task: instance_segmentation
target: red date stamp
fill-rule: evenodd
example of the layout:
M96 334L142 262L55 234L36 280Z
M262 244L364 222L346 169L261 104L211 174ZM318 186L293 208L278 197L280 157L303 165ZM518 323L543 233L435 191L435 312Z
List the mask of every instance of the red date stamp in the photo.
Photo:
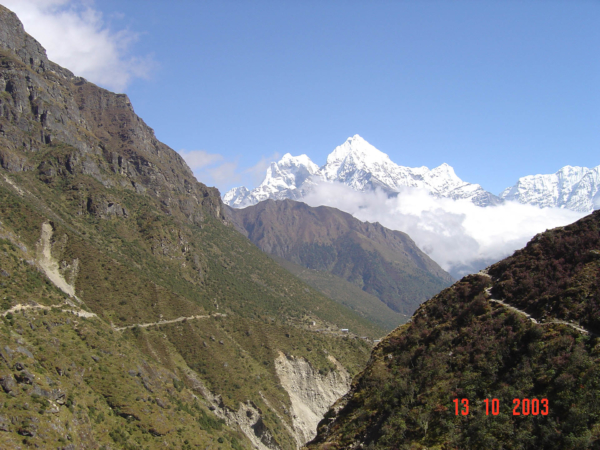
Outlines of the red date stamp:
M512 416L527 416L548 415L549 411L549 406L548 399L544 398L540 399L534 398L535 399L523 398L524 399L514 398L513 403ZM485 414L497 416L500 412L500 400L494 398L494 399L483 399L483 405L485 405ZM465 416L469 415L469 400L465 398L461 399L454 399L453 402L455 406L455 415L461 415Z

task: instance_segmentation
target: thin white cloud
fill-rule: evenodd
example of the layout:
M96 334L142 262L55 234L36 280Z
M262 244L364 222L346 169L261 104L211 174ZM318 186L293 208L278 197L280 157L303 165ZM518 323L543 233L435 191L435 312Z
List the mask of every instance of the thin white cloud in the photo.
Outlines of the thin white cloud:
M203 150L187 150L181 149L179 153L190 167L198 180L205 184L218 187L222 192L226 192L233 187L239 184L252 185L258 185L263 181L266 171L272 160L278 160L280 156L277 152L267 157L262 156L259 162L253 166L248 168L239 167L239 158L236 158L232 161L226 161L223 155L207 152Z
M212 168L207 171L216 186L236 183L243 179L238 170L238 162L227 162L216 167Z
M39 41L46 48L49 59L70 70L75 74L107 88L122 92L134 78L147 78L156 65L150 56L130 56L130 47L139 38L138 34L128 30L112 30L105 23L101 12L94 8L94 2L89 0L2 0L2 4L17 14L24 25L26 31Z
M225 158L219 154L212 154L207 152L203 150L180 150L179 152L189 166L193 171L196 170L211 166L223 160Z
M242 175L237 160L223 162L225 159L223 155L212 153L202 150L180 150L178 153L182 156L194 173L195 177L201 182L210 186L216 186L220 188L224 186L230 186L242 180Z
M280 153L276 152L268 157L262 156L259 162L253 166L243 172L251 176L253 185L259 185L265 178L265 174L268 168L273 161L278 161L280 158Z
M535 206L509 202L498 206L481 208L466 200L455 201L450 199L436 198L422 190L407 188L396 197L389 197L381 191L360 193L342 184L320 182L303 201L313 206L324 205L335 207L351 214L363 221L378 222L390 229L406 232L420 248L445 269L457 277L480 269L511 254L516 250L523 247L534 235L547 229L570 224L586 214L563 209L553 208L541 209Z

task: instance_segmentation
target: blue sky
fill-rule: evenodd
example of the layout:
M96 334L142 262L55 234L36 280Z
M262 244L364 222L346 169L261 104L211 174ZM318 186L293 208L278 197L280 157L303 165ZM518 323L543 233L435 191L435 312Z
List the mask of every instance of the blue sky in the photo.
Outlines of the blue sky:
M177 151L203 151L195 155L206 164L197 168L198 179L223 191L241 184L253 187L264 173L265 164L276 155L306 153L320 166L335 146L357 133L402 165L434 167L444 162L452 165L459 176L496 194L524 175L555 172L564 165L598 166L600 157L600 2L592 1L194 1L103 1L80 3L76 0L0 0L21 15L27 30L47 48L50 58L112 90L127 92L137 113L154 129L158 138ZM42 18L60 25L57 34ZM69 45L83 47L69 53ZM74 31L66 41L66 30Z

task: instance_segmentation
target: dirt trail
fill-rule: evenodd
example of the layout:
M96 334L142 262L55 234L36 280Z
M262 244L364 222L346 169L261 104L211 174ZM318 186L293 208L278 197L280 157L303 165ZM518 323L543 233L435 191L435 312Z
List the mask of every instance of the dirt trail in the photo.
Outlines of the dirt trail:
M598 335L578 325L565 321L556 319L552 320L548 320L543 322L539 322L528 313L502 301L502 300L492 298L491 293L491 287L484 289L489 296L488 301L500 304L508 309L526 317L534 323L542 326L552 324L559 324L566 325L572 328L581 333L593 336L598 336ZM485 273L480 273L478 274L490 276Z
M127 326L121 327L112 327L117 331L121 331L127 329L131 329L136 327L145 328L152 326L168 324L185 321L185 320L204 319L214 317L226 317L226 314L217 313L210 315L200 315L184 317L180 317L175 319L167 320L161 320L157 322L146 323L140 324L135 324Z
M74 306L69 302L67 301L63 303L58 305L47 306L36 304L30 304L26 305L22 304L18 304L0 314L0 315L5 316L10 313L17 313L21 311L38 309L41 310L50 310L53 308L60 308L63 306ZM97 315L93 313L86 311L82 310L66 309L61 309L62 312L70 313L76 315L80 317L87 317L85 318L97 317Z

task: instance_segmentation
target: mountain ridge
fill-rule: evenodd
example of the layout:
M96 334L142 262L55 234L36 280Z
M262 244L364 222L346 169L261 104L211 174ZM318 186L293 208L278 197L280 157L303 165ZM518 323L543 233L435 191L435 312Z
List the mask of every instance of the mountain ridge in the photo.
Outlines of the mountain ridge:
M445 163L431 170L426 167L412 168L398 165L392 162L388 155L375 148L359 135L354 135L337 147L328 155L326 163L315 171L316 165L305 155L301 156L306 165L299 164L310 177L306 176L301 183L272 183L269 171L273 168L289 174L288 178L292 181L299 168L289 168L283 159L276 163L272 163L263 182L256 188L250 191L246 189L234 188L223 196L224 203L232 207L242 208L270 198L280 200L286 198L298 200L308 193L319 182L339 182L359 192L378 188L390 195L396 194L406 187L424 189L436 196L457 199L467 199L480 206L499 204L502 200L486 191L479 185L464 182L454 173L454 169Z
M555 207L588 213L600 208L600 166L592 168L565 166L553 174L523 176L512 186L505 189L497 196L484 190L481 185L465 182L458 177L451 166L444 163L430 170L425 166L413 168L397 165L384 153L374 147L358 135L354 135L337 147L327 156L326 163L319 168L305 155L298 156L297 167L292 169L283 159L272 163L263 182L253 190L242 187L233 188L223 196L224 203L234 208L242 208L270 198L280 200L287 198L299 201L314 188L316 184L326 182L339 182L357 191L380 189L389 195L395 195L407 187L425 189L432 195L456 200L466 199L481 207L494 206L506 201L514 201L538 206L542 208ZM282 174L279 178L289 178L287 183L274 183L269 171L274 168ZM300 166L305 174L300 183L292 181ZM288 152L287 157L294 159Z
M566 208L576 211L589 213L600 208L600 166L590 168L566 165L554 174L532 175L520 178L515 185L507 188L499 195L504 199L538 206L542 208L551 207Z
M395 311L404 314L411 314L419 304L452 282L452 278L416 246L410 237L404 233L388 229L377 223L362 222L345 212L327 206L313 207L286 198L286 200L269 200L241 209L229 209L228 213L233 223L243 232L262 250L307 268L333 274L351 282L368 293L377 297Z

